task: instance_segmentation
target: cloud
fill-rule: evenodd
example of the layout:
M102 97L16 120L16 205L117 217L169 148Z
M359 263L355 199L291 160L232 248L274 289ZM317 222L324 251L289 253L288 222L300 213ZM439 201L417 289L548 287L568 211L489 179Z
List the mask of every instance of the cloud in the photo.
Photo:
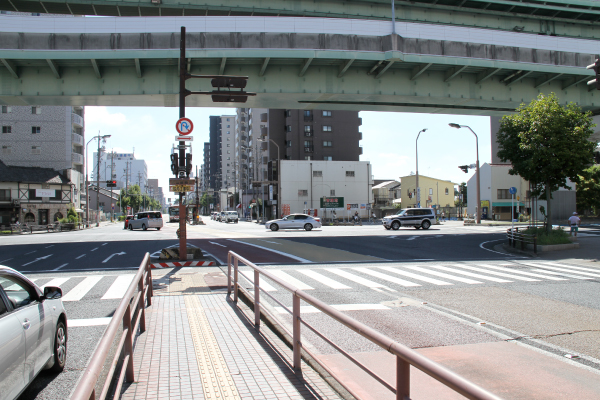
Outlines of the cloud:
M110 113L107 107L103 106L95 107L90 106L85 108L85 116L86 122L91 123L98 123L111 126L119 126L124 124L128 121L125 115L121 113Z

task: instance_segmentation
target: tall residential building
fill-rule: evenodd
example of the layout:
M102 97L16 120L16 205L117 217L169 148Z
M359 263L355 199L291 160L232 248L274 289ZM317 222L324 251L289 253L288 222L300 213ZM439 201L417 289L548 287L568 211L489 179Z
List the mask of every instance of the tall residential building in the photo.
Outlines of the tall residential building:
M148 177L147 165L145 161L136 159L134 153L127 153L105 152L101 151L99 175L99 183L101 188L106 187L106 180L117 180L117 189L124 188L135 184L139 185L142 193L146 192ZM90 181L97 181L98 177L98 152L93 152L93 164L88 167L91 172Z
M0 158L6 165L13 166L50 168L60 172L70 180L74 188L74 195L72 201L76 209L80 209L85 202L84 161L85 148L84 133L84 107L46 106L0 106L0 124L2 131L0 138Z
M236 115L225 115L223 116L210 116L209 136L210 140L209 145L209 154L207 159L205 145L205 163L208 158L209 163L204 172L208 179L208 187L218 191L233 186L234 176L235 152L235 139Z

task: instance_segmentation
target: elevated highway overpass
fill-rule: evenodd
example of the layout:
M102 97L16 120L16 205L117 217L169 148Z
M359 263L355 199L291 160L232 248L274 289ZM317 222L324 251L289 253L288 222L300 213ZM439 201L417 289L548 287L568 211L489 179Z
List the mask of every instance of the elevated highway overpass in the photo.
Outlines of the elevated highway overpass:
M541 35L457 26L396 21L394 35L390 21L340 18L272 17L175 17L96 18L0 16L0 104L163 106L176 106L178 89L179 31L181 26L187 26L187 67L190 72L200 74L233 74L249 76L248 90L259 93L248 100L247 107L294 108L314 108L492 115L502 115L542 93L555 92L563 102L578 102L584 109L596 112L600 109L600 93L586 87L592 72L585 69L600 51L600 44L597 40ZM188 106L214 106L209 96L189 96ZM190 90L211 90L208 80L193 80L187 82Z

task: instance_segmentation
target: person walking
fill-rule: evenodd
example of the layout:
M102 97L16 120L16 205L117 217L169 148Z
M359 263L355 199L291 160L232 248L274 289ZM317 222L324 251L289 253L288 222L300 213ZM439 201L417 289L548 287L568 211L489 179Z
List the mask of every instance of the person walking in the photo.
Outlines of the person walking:
M443 211L441 214L441 218L442 222L445 222L445 214Z
M577 237L578 229L581 221L579 217L578 216L577 212L573 212L573 214L568 220L570 227L570 236L572 236L574 231L574 236Z

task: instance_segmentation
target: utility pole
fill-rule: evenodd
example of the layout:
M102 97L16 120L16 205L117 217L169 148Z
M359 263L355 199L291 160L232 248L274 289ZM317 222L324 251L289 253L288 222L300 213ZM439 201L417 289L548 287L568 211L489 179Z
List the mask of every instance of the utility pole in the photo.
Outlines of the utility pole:
M196 219L199 214L199 183L198 172L198 168L196 165Z
M111 205L111 222L114 222L114 208L112 204L113 198L113 187L111 183L111 195L110 199ZM113 180L114 170L114 148L111 152L111 176L110 180L112 181Z
M99 183L100 177L100 165L101 153L100 140L98 140L97 164L97 216L97 222L96 226L99 227L100 215L99 193L100 191Z

